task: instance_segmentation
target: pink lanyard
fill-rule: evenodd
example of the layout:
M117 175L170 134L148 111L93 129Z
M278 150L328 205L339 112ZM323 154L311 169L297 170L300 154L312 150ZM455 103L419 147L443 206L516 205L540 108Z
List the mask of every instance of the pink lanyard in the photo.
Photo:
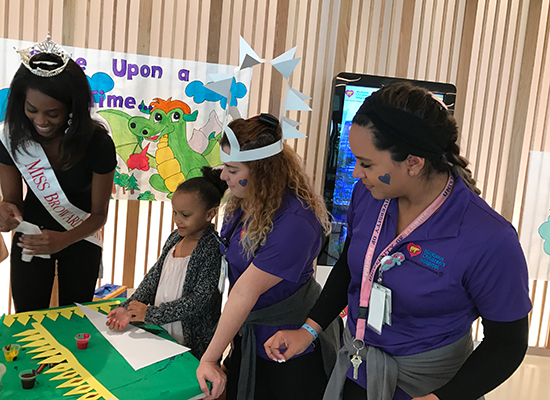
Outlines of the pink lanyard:
M394 247L395 247L407 237L418 227L432 216L442 205L450 193L454 183L453 175L449 173L449 178L445 189L434 201L430 206L426 209L412 222L406 227L404 231L389 244L382 252L371 268L372 260L379 236L390 201L390 199L386 199L382 206L365 256L362 277L362 281L358 314L356 332L356 339L362 341L364 337L367 314L367 309L373 284L374 276L380 264L380 260L391 252Z

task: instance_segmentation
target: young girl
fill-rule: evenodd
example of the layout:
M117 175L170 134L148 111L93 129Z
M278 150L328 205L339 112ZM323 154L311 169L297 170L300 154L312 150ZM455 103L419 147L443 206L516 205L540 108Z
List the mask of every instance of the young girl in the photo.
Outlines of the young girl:
M218 288L221 266L221 256L218 239L211 221L216 214L222 197L228 185L220 179L220 170L202 167L203 176L190 179L179 185L172 197L173 216L177 229L173 231L165 243L161 256L145 277L133 295L125 302L110 312L107 318L107 325L113 330L122 330L132 321L143 321L149 324L162 325L175 340L191 349L191 353L198 358L202 356L213 334L220 315L221 305L221 294Z

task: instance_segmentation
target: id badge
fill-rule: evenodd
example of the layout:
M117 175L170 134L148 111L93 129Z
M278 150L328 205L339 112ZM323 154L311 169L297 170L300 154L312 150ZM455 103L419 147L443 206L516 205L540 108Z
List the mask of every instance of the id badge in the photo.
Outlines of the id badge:
M368 317L367 322L367 326L376 332L380 335L382 332L382 327L384 323L386 311L385 312L386 304L386 298L387 294L385 288L375 283L372 288L370 296Z
M228 263L225 256L222 256L221 263L221 268L219 281L218 285L218 289L220 293L223 293L225 288L225 283L228 272Z
M385 291L386 294L385 299L385 307L384 320L384 324L391 326L392 322L391 318L392 310L392 293L391 289L377 283L374 283L374 285L377 285L380 289Z

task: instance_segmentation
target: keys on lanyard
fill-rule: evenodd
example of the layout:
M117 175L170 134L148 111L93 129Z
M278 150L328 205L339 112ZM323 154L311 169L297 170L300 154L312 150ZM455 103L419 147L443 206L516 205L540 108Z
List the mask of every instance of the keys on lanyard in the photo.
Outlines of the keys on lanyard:
M359 340L355 339L353 343L353 345L356 350L356 354L351 357L351 363L353 367L353 379L356 380L358 379L358 372L359 368L363 361L361 356L359 355L360 349L361 351L364 347L364 342ZM361 346L359 348L356 344L356 342L360 342Z

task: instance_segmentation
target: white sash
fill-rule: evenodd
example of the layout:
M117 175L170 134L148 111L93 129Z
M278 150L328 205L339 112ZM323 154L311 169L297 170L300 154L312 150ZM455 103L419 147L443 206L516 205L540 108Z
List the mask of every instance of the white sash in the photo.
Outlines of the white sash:
M17 160L11 152L11 143L10 139L6 133L3 123L0 129L0 139L11 156L15 164L29 187L45 208L56 221L67 230L74 229L90 216L90 214L71 204L62 189L57 178L41 145L33 141L26 144L25 151L18 150L18 155ZM93 235L84 239L102 248L101 232L98 231Z

